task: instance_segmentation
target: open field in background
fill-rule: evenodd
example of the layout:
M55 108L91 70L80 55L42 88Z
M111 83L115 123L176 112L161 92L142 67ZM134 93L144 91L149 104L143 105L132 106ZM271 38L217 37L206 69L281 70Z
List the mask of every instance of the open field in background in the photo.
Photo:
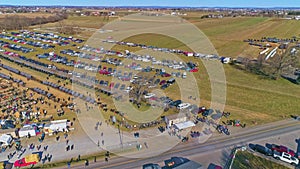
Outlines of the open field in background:
M269 18L265 18L255 17L251 18L243 17L238 18L233 18L211 19L204 19L188 20L194 24L202 31L206 34L219 53L221 55L233 57L241 56L245 56L249 57L256 58L260 51L257 47L250 46L246 43L241 41L248 39L259 39L262 37L266 37L290 38L293 36L299 37L300 29L296 28L300 26L300 22L296 20L289 20Z
M269 37L288 38L295 36L299 37L300 29L296 29L300 26L300 22L296 20L286 20L277 18L257 17L245 17L227 18L217 19L213 18L205 19L201 19L201 16L209 13L203 12L198 13L196 12L187 12L188 16L182 16L183 18L197 26L211 41L220 55L225 56L229 56L235 58L238 56L244 56L254 58L256 58L261 50L257 47L251 46L244 42L245 39L259 39L265 36ZM100 29L104 24L119 18L117 17L111 17L95 16L70 16L61 22L66 25L71 25L75 27L82 27L82 32L78 34L80 37L89 38L96 30L94 29ZM47 24L34 26L31 28L41 28L41 30L46 30L49 28L59 27L60 23L49 23ZM122 11L124 12L119 12L121 17L128 14L133 14L134 12ZM162 40L165 43L169 43L169 42ZM160 44L160 46L164 46L165 44ZM143 37L139 38L143 40ZM158 44L161 41L157 41ZM180 46L174 46L180 48Z
M31 18L40 17L48 17L53 15L54 14L46 13L17 13L15 14L0 14L0 19L2 19L6 17L6 16L10 16L14 15L27 17Z
M299 114L298 107L299 109L300 95L299 86L291 83L289 81L282 79L275 81L274 80L262 79L258 76L237 69L229 65L224 65L227 87L226 105L225 110L231 112L232 114L231 118L238 119L251 125L255 123L259 124L282 119L287 117L292 114ZM205 68L199 59L195 59L191 57L180 56L182 60L187 61L199 62L199 72L193 74L197 80L200 93L201 105L209 106L211 98L211 88L209 78ZM160 47L176 48L184 45L176 40L166 37L160 37L163 35L157 35L149 34L145 35L135 36L127 39L124 41L130 41L138 43L144 43L155 46L161 43ZM176 88L170 87L165 92L173 98L176 99L180 99L180 96L176 94ZM121 49L125 46L115 46L115 49ZM141 37L146 37L146 41Z
M251 168L262 169L268 168L266 169L289 169L289 167L284 166L280 164L276 163L261 157L255 155L247 151L238 151L235 157L232 167L232 169L247 169Z

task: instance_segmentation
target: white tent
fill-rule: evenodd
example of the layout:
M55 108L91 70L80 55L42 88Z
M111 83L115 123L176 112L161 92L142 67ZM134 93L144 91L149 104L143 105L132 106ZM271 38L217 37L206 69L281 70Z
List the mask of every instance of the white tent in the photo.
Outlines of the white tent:
M6 146L10 145L11 144L13 139L12 140L12 136L6 134L2 134L0 137L0 144Z
M49 124L49 129L53 131L61 131L59 132L67 131L67 120L65 119L66 120L61 120L51 121L50 126Z
M195 126L195 124L191 121L187 121L185 122L174 124L174 125L176 129L180 130L188 128Z
M36 136L36 133L34 128L30 126L26 126L28 127L24 127L19 130L19 137L24 137L28 136L28 132L30 135L31 136Z

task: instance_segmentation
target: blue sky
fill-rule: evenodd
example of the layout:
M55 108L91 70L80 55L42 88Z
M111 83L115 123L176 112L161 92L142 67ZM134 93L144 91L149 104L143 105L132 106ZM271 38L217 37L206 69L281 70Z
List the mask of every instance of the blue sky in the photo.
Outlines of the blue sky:
M0 5L46 5L65 5L88 6L180 6L201 7L205 6L210 7L241 7L300 7L300 0L0 0Z

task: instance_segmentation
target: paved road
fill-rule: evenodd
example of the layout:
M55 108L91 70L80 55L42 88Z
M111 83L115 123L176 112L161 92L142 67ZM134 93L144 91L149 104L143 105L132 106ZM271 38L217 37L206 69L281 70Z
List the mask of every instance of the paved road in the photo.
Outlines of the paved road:
M141 168L142 165L146 163L157 163L161 164L162 160L167 159L173 156L177 156L190 157L194 158L198 156L204 156L208 154L213 157L215 152L231 148L231 147L240 145L244 145L248 143L261 140L265 140L269 138L282 137L282 141L286 135L295 135L299 136L300 126L300 122L298 121L288 120L284 123L274 123L262 126L247 129L237 133L230 136L216 136L212 138L207 142L203 144L199 144L195 142L191 142L186 144L180 144L175 147L171 150L158 156L153 157L144 159L131 159L123 157L117 157L110 159L107 163L102 161L100 162L90 164L89 168L118 169L120 168L125 169ZM74 166L71 168L82 168L82 166ZM224 158L219 155L218 159L219 158ZM212 158L205 158L208 159L214 159Z

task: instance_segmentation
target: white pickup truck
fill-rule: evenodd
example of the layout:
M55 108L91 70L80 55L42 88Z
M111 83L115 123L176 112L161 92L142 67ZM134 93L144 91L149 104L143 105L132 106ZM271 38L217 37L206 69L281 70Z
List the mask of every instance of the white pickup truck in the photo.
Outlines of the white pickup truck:
M293 157L289 154L284 152L280 152L274 151L273 156L274 158L285 162L289 163L293 165L297 165L299 164L299 160L295 157Z

